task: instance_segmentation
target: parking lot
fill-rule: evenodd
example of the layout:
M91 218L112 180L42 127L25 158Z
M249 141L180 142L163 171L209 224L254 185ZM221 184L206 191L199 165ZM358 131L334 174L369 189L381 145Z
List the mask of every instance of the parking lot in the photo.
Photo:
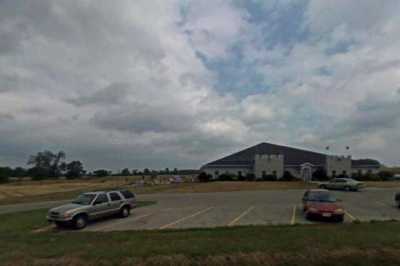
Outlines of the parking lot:
M223 193L163 194L144 195L139 196L139 200L156 200L157 204L132 210L131 216L124 219L110 219L91 224L84 230L91 231L103 231L126 230L193 228L225 226L250 225L304 224L313 224L302 216L301 200L304 190L282 190L280 191L247 191ZM364 221L381 220L400 220L400 210L395 205L393 199L396 189L380 189L368 188L360 192L345 192L337 191L333 192L341 201L346 211L345 224L356 220Z

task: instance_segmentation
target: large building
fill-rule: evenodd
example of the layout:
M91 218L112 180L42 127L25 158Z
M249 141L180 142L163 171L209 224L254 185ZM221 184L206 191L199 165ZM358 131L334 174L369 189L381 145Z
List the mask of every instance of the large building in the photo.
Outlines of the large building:
M337 156L320 153L289 147L267 143L262 143L209 163L201 167L201 170L215 178L223 174L239 176L245 176L249 174L254 174L255 178L260 179L266 176L275 176L278 180L283 176L285 172L289 172L293 176L308 181L312 179L313 173L318 169L324 169L329 177L333 177L341 175L364 174L370 173L375 174L379 172L381 166L378 161L370 159L353 160L350 156Z

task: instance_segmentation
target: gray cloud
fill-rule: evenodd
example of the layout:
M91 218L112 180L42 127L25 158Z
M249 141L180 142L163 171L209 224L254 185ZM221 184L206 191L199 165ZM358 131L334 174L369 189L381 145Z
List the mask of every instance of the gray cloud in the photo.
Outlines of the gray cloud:
M92 122L98 127L104 129L125 131L138 133L153 132L161 133L176 132L182 132L186 130L192 130L194 125L193 117L184 113L174 112L173 106L156 107L145 104L129 104L112 110L100 111L94 115Z
M73 104L77 106L81 106L93 104L105 105L112 104L122 104L124 100L127 97L129 84L121 83L114 83L106 87L97 91L90 95L82 95L71 99L67 99L66 102Z
M15 116L13 114L7 113L0 113L0 121L13 120L15 119Z

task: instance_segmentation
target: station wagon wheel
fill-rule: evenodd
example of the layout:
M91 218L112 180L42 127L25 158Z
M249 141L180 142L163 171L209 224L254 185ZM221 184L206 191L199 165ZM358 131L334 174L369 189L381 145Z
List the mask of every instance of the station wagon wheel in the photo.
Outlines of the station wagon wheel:
M83 215L79 215L74 218L74 225L76 229L82 229L86 227L87 223L87 217Z
M126 206L124 206L121 210L121 217L122 217L124 218L129 216L130 214L130 208Z

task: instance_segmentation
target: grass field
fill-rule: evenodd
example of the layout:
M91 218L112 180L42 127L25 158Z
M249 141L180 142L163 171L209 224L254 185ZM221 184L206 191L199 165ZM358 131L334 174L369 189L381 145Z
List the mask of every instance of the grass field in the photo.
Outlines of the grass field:
M138 231L124 232L85 232L69 231L36 233L33 231L46 225L44 209L30 212L0 215L0 265L67 265L71 266L80 265L230 265L299 265L358 265L362 266L381 265L400 265L400 222L337 225L329 224L302 226L257 226L225 228L181 230Z
M246 191L259 190L303 189L311 188L315 188L316 184L307 184L301 181L287 182L220 182L198 183L167 184L151 185L147 185L140 187L133 187L132 183L140 177L110 177L107 178L88 180L41 181L19 182L0 185L0 205L19 203L47 201L70 199L78 195L79 193L94 190L99 190L117 188L128 188L138 194L159 193L157 192L172 193L195 193L218 192ZM400 182L366 182L367 187L376 187L383 188L400 187Z

